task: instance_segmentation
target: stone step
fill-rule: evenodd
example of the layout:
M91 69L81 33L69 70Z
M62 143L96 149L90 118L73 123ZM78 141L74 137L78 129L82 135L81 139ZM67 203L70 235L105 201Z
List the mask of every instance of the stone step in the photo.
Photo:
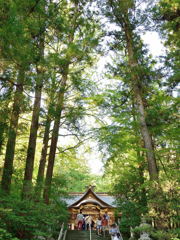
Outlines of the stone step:
M90 236L90 235L89 231L81 231L73 230L69 230L67 231L66 240L89 240ZM94 230L92 233L92 240L110 240L110 237L108 236L104 237L102 236L98 236Z

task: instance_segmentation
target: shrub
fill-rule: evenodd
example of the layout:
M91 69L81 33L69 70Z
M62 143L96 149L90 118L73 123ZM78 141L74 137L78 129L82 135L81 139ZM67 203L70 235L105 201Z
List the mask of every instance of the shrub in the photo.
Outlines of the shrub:
M67 221L68 214L65 205L61 202L54 202L48 206L42 202L38 202L16 199L18 198L8 197L2 196L0 202L1 207L0 210L0 227L20 239L25 239L29 240L36 236L42 236L49 237L53 235L56 236L62 223Z
M17 238L12 236L12 234L8 233L7 230L6 230L2 228L0 228L0 240L20 240Z
M153 239L158 240L179 240L174 234L170 232L162 231L159 230L159 231L152 232L151 235L153 238Z
M153 230L152 226L148 224L143 224L143 225L136 227L135 227L133 231L136 233L147 232L147 233L151 233Z

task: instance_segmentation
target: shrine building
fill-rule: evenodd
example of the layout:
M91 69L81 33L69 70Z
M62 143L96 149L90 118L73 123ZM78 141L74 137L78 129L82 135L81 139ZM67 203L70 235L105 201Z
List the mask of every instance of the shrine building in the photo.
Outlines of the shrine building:
M72 229L76 228L76 220L77 214L81 211L84 216L89 215L90 215L95 223L99 216L103 217L104 214L108 214L109 218L109 224L111 224L115 222L115 213L116 207L115 202L115 198L112 196L102 192L95 192L94 190L94 186L88 186L86 192L84 193L80 192L76 193L75 192L71 193L69 193L69 198L65 199L70 215L69 223L72 227Z

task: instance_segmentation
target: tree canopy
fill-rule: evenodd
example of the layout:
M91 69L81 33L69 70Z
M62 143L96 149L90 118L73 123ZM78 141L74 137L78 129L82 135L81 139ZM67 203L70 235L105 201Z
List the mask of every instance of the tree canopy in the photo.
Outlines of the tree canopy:
M59 199L72 191L83 192L86 185L95 184L97 191L108 192L116 196L118 209L122 214L120 226L125 237L129 237L130 229L138 226L143 215L158 231L152 235L153 239L179 239L178 189L179 179L178 151L179 137L178 127L179 87L179 70L180 64L179 53L180 41L179 22L180 3L176 0L125 0L63 0L59 1L45 0L0 0L0 170L1 189L0 206L0 239L34 239L40 235L56 238L61 223L67 221L68 217L66 206ZM154 57L143 37L148 33L157 33L163 49L161 55ZM102 160L104 172L100 175L91 173L89 156ZM99 152L98 156L91 155L96 144ZM151 38L154 49L157 44Z

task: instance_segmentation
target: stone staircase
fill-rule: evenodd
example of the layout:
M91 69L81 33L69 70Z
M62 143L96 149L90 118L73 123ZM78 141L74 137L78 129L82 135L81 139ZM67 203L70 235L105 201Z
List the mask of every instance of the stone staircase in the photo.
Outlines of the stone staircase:
M72 230L68 230L67 232L66 239L64 240L89 240L90 238L90 236L89 231L82 231ZM95 240L109 240L111 239L110 236L102 237L104 236L98 236L95 231L92 231L92 238L90 239Z

